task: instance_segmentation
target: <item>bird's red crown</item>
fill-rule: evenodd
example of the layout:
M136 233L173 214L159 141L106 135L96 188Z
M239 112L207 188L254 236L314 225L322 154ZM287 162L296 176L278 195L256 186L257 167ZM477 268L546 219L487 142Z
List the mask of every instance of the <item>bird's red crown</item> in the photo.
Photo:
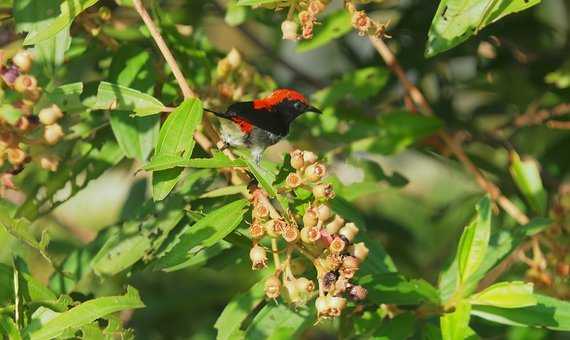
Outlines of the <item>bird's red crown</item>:
M254 100L253 103L254 109L259 109L270 108L280 103L284 100L300 101L304 103L308 103L307 99L300 93L294 90L288 89L278 89L273 91L271 95L265 98Z

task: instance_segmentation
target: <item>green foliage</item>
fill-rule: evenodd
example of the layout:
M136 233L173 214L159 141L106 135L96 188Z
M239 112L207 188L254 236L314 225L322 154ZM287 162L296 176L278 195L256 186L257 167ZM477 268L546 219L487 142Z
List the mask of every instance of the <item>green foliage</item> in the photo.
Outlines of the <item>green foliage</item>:
M351 31L350 20L350 15L345 11L342 10L331 14L324 19L322 24L323 25L315 29L314 37L310 40L306 40L299 43L297 47L297 52L303 53L325 45L333 40L343 36Z

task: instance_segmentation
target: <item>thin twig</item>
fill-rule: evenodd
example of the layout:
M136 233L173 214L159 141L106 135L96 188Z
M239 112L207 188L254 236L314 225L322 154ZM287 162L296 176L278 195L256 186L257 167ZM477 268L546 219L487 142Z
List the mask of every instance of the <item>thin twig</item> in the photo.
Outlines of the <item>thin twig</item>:
M453 138L445 131L441 131L439 135L453 153L460 161L465 166L467 170L473 174L477 183L510 215L519 223L522 225L529 223L529 219L518 207L502 194L500 190L494 183L487 179L483 173L476 167L465 153L461 146L455 142ZM398 78L414 102L419 108L421 113L428 116L433 116L435 115L433 110L421 92L407 77L404 71L391 51L384 41L374 36L369 36L370 41L384 60L387 65Z

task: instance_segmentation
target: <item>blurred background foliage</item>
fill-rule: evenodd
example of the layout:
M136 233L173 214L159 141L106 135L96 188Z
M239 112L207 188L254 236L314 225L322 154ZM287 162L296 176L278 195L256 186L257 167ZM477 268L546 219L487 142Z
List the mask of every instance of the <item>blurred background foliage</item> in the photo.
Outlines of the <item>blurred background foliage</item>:
M427 59L424 54L430 25L438 7L436 2L417 0L371 1L361 6L370 17L380 22L389 22L387 42L410 79L424 92L438 118L410 115L409 97L368 41L350 29L338 33L337 39L319 42L318 27L313 40L294 42L282 40L280 28L285 12L240 6L234 1L149 0L149 8L192 86L210 107L222 107L235 98L252 98L277 86L294 88L310 95L314 105L324 110L323 116L307 115L296 121L288 140L270 148L265 157L278 161L290 145L316 151L330 162L343 203L354 207L357 220L362 221L371 238L380 241L400 271L410 278L423 278L435 285L440 271L453 255L462 229L472 215L474 206L484 192L433 133L443 126L461 143L472 160L523 210L531 216L543 215L558 218L567 231L558 236L567 253L570 206L570 107L570 4L563 0L550 0L494 23L455 48ZM250 270L246 249L235 248L208 260L207 266L196 265L173 273L136 270L100 280L94 273L84 273L75 290L79 300L122 292L126 282L138 289L147 307L130 315L122 314L139 339L214 339L214 323L229 300L262 278ZM126 0L103 0L82 14L71 28L70 47L59 61L40 62L39 79L51 87L84 81L84 97L98 80L112 81L153 95L170 107L180 101L177 89L146 30ZM34 221L32 227L37 237L48 229L51 239L47 251L57 264L71 253L92 257L100 245L90 241L102 239L112 226L138 216L151 191L147 172L137 172L152 149L143 145L127 158L111 157L101 169L117 164L100 176L97 170L86 187L46 215ZM533 213L509 173L513 149L526 160L537 161L547 197L546 213ZM9 264L14 254L24 258L35 278L46 283L54 270L41 255L0 228L0 261ZM563 334L540 329L505 327L474 319L472 326L482 338L521 339L563 339ZM528 264L516 261L504 277L535 280L537 291L569 299L568 278L551 273L551 281L545 282L528 273ZM216 79L217 63L234 47L252 68L230 81ZM80 136L100 125L99 117L84 111L69 127ZM302 336L308 339L334 339L334 324L322 323ZM0 39L4 45L15 40L11 21L3 21ZM15 180L34 192L33 170L24 170ZM494 223L510 229L516 222L503 212ZM140 126L150 135L160 120L150 117ZM240 95L233 93L245 76L253 84ZM203 198L192 210L205 211L213 203ZM333 1L323 16L343 7L341 1ZM120 76L126 64L138 71L131 75ZM12 201L21 204L23 197L13 192ZM117 50L102 36L121 43ZM63 197L75 189L67 188L56 195ZM110 12L108 18L103 18L101 7ZM119 122L112 124L114 132L121 127ZM221 96L216 93L224 89L231 92ZM1 1L6 9L10 1Z

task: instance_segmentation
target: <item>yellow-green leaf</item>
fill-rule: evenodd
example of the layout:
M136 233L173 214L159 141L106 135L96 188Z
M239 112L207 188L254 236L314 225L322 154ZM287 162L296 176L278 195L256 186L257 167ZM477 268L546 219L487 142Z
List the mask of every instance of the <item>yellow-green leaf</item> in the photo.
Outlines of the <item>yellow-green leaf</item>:
M533 284L520 281L515 281L513 282L501 282L493 285L478 293L471 296L469 300L471 304L495 306L505 308L518 308L536 305L537 300L533 293Z

